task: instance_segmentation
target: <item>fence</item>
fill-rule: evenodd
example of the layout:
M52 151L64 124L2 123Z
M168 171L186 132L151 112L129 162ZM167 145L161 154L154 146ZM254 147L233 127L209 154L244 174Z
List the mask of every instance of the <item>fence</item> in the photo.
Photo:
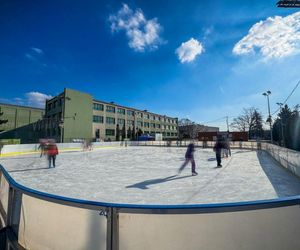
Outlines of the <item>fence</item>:
M246 250L255 249L289 250L300 249L300 196L272 200L216 204L188 205L138 205L105 203L82 200L58 196L30 189L15 182L6 170L0 165L0 214L1 226L14 237L6 238L6 249L22 248L29 249L64 249L137 250L152 250L161 249L165 250L198 249L212 250L217 249L231 250L240 249ZM261 148L272 154L280 155L279 159L285 159L287 153L273 145L261 144ZM257 145L251 143L241 145L245 148L257 148ZM298 159L289 156L288 161ZM241 147L238 143L232 146ZM137 145L135 141L129 145Z

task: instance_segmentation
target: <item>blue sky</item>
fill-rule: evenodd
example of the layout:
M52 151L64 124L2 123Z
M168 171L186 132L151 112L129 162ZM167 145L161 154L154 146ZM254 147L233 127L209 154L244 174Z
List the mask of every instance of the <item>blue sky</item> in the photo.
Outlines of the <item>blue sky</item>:
M44 99L59 93L66 87L89 93L96 99L115 102L121 104L181 118L187 118L206 125L225 127L225 115L232 119L241 113L243 108L256 107L265 115L267 111L267 101L262 93L268 90L272 91L270 98L272 112L277 109L276 102L283 102L300 79L300 13L295 9L276 9L276 1L263 0L233 1L94 1L24 1L2 0L0 4L0 77L1 87L0 102L4 102L40 106ZM300 87L287 102L291 107L300 102Z

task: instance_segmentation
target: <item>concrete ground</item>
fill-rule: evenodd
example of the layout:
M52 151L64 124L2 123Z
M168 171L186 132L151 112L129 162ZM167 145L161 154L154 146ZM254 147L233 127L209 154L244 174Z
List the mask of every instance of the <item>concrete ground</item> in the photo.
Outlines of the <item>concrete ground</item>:
M185 148L147 147L122 147L120 148L107 148L86 152L63 153L58 155L56 168L48 168L46 158L35 155L6 158L0 158L0 162L17 182L25 186L41 191L53 194L75 198L105 202L135 204L200 204L233 202L259 200L290 196L300 195L300 179L283 168L265 152L261 152L242 150L232 150L232 157L222 159L223 168L216 168L215 153L210 149L196 149L195 156L197 176L191 176L191 169L189 164L180 175L178 169L184 161Z

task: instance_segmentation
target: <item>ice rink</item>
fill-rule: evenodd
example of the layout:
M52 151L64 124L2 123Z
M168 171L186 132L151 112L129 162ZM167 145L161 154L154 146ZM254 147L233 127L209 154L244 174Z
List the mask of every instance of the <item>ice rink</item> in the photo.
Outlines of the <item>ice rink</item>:
M269 199L296 195L300 195L300 179L283 168L266 153L246 150L232 150L232 157L222 159L223 168L216 168L215 153L210 149L196 148L195 156L197 176L192 176L190 163L181 174L177 172L184 160L185 148L151 147L119 147L115 148L104 148L86 152L72 152L58 154L56 168L49 168L45 157L40 158L38 154L27 156L22 156L7 158L0 158L0 162L17 182L25 186L41 191L53 194L75 198L105 202L133 204L199 204L233 202Z

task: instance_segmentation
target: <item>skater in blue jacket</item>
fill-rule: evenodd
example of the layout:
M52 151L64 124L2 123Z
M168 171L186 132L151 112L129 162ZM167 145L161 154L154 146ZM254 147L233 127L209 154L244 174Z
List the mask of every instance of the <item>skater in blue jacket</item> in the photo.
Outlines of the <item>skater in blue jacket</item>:
M194 155L195 147L193 143L190 143L187 148L187 150L185 156L185 161L181 167L179 168L178 173L182 173L181 172L190 161L192 165L192 175L194 176L198 174L195 170L195 164Z

